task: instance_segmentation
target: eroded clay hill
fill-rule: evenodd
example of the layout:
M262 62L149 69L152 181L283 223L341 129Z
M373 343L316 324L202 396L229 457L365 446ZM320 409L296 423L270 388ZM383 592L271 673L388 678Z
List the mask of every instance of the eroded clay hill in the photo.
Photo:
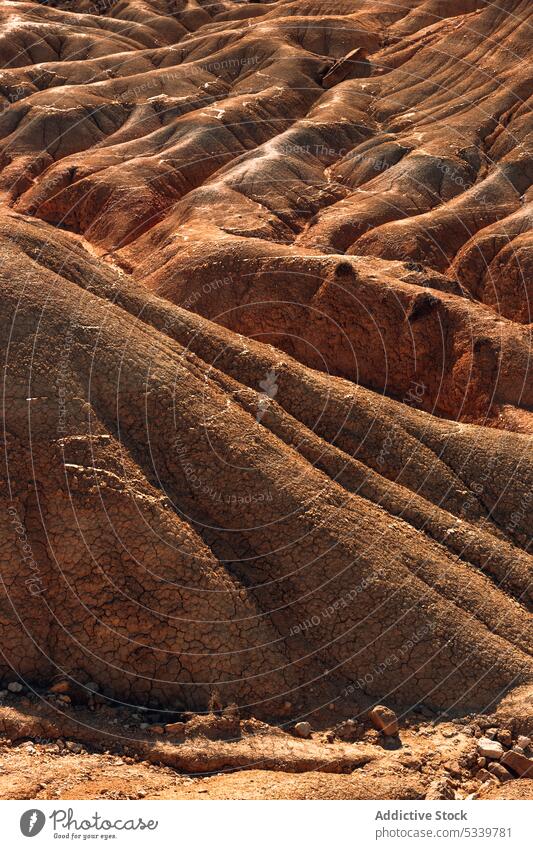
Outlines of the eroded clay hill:
M319 0L265 3L74 0L65 4L4 2L1 42L0 182L7 205L81 235L109 261L118 263L157 293L237 331L268 341L310 366L342 376L401 399L414 379L425 384L423 408L446 417L528 431L531 427L530 323L532 233L531 4L528 0L493 3L486 0L367 0ZM348 257L339 269L338 254Z
M45 688L59 675L126 704L200 710L237 702L244 712L280 719L328 704L426 704L438 709L484 710L533 677L531 607L531 406L531 127L530 2L441 2L290 2L74 2L57 4L7 2L1 5L0 260L4 441L0 676Z
M6 592L0 617L5 677L12 665L24 678L43 686L60 670L82 684L95 680L107 695L128 702L206 708L213 696L223 704L235 701L259 714L281 715L287 704L316 706L336 698L384 697L402 703L484 708L507 689L531 676L530 559L526 552L532 476L526 436L442 420L344 381L311 370L276 349L236 335L161 299L93 257L68 236L9 212L2 217L2 344L7 352L4 393L7 500L2 572Z

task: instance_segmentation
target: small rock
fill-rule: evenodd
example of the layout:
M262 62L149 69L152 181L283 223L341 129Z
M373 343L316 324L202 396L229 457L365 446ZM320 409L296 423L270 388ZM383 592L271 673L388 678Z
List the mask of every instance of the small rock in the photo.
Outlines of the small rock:
M165 725L165 729L166 733L173 734L179 734L183 733L185 729L186 723L182 722L176 722L170 723Z
M499 760L502 756L504 752L503 746L499 742L488 737L480 737L477 743L477 749L478 753L481 757L485 757L491 759Z
M525 754L525 752L523 748L517 745L516 745L512 747L512 751L514 751L520 754Z
M485 736L489 738L490 739L494 739L498 733L498 729L495 727L491 727L485 730Z
M485 769L480 769L477 773L475 777L479 780L483 782L487 781L487 780L491 779L491 774Z
M489 765L488 770L491 774L497 777L500 781L505 782L513 779L512 775L502 764L497 762L494 762Z
M8 683L7 687L8 691L12 692L13 693L20 693L23 689L23 685L19 682L14 681L16 682L12 682Z
M71 704L71 697L65 694L64 695L60 695L58 698L58 700L65 704Z
M1 690L0 691L0 699L2 699L8 696L8 691L7 689L3 689Z
M513 750L505 752L500 762L521 777L533 778L533 760Z
M58 682L49 688L49 692L56 694L63 694L68 692L70 688L70 684L67 680L63 680Z
M154 734L161 735L165 733L165 729L164 726L160 725L152 725L148 727L149 732Z
M502 745L510 748L513 742L512 737L510 730L506 729L501 729L497 734L497 739Z
M519 735L516 742L519 747L524 750L527 750L530 745L531 745L531 739L528 737L523 735Z
M298 736L305 739L309 738L311 736L312 728L309 722L304 721L296 723L294 727L294 731L296 734Z
M67 749L71 752L76 753L80 753L83 751L83 747L78 743L74 741L66 741L65 745Z
M149 728L149 723L143 722L144 723L140 723L140 729L145 730Z
M478 757L477 760L477 765L479 769L486 767L487 759L484 757Z
M369 711L368 716L371 721L377 729L381 731L387 736L394 736L398 734L398 722L395 712L383 705L377 705Z

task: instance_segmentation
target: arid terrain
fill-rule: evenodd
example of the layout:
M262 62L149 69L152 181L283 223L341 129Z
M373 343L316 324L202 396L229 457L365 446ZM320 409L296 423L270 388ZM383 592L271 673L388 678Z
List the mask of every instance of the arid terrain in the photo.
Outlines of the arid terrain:
M533 5L526 0L303 0L256 3L197 0L5 1L0 4L0 334L3 353L0 644L0 798L299 798L398 799L533 798L532 450L533 140Z

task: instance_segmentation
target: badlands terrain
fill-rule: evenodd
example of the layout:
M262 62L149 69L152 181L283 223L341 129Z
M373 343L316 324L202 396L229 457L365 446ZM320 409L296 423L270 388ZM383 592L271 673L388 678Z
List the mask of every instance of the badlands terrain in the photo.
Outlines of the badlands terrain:
M255 3L200 0L85 0L29 2L0 3L0 329L3 358L0 649L0 798L533 798L532 491L533 95L531 0L304 0Z

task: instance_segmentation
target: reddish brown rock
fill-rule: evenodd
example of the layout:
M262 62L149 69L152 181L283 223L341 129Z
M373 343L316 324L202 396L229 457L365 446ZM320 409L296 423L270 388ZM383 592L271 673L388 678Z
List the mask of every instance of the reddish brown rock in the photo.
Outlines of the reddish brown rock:
M519 776L525 778L533 778L533 760L513 750L505 752L501 759L501 764L506 767L507 767Z
M398 732L398 722L396 714L388 707L381 705L376 705L367 715L376 728L381 731L387 736L395 736Z
M488 766L488 771L502 782L505 782L513 779L514 776L500 763L494 762Z

